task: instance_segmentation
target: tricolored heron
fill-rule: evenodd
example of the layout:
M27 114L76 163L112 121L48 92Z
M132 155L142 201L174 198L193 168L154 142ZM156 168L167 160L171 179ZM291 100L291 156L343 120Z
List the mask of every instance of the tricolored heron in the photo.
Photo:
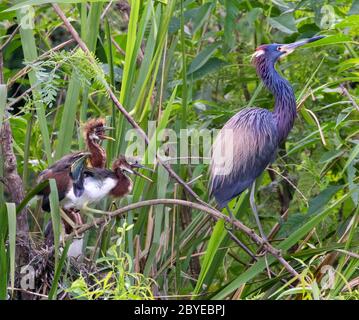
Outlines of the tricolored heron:
M106 121L102 117L97 119L92 119L86 122L84 128L84 136L86 144L87 149L90 153L89 161L87 165L92 167L99 168L105 168L106 163L106 159L107 159L105 150L102 148L100 143L104 140L114 140L113 138L105 135L105 132L109 130L113 130L114 128L106 126Z
M258 215L254 200L255 186L255 180L275 158L278 147L287 137L293 126L297 114L296 109L296 99L290 83L276 72L275 65L278 59L292 52L298 47L323 38L323 36L317 36L312 38L298 41L290 44L276 44L262 45L258 47L252 57L252 61L259 76L265 85L273 94L275 98L274 112L260 108L244 108L232 117L224 126L219 133L214 144L210 172L210 195L214 196L220 209L225 207L233 219L233 215L228 207L228 202L239 195L251 185L250 204L260 231L262 238L266 240Z
M90 154L85 152L75 160L71 162L67 173L63 172L62 178L56 180L58 190L62 185L66 185L66 189L60 189L59 198L61 207L67 212L71 213L77 225L82 225L82 219L79 212L86 204L96 203L109 196L116 198L122 197L131 192L133 184L132 179L127 175L134 174L152 181L148 178L135 170L138 168L145 168L136 159L126 158L122 155L113 163L112 170L102 168L86 167L86 159ZM82 253L82 245L83 241L82 237L77 237L71 244L69 249L68 256L78 258ZM53 243L52 223L49 223L45 230L46 243L49 245ZM75 227L69 223L63 225L67 233ZM64 181L67 183L58 185Z
M65 196L61 200L61 204L65 209L70 208L82 209L87 204L96 203L109 196L116 198L123 197L132 191L133 183L129 175L132 174L142 177L152 182L149 178L148 178L135 170L141 168L152 170L143 166L138 160L121 155L112 165L112 170L101 168L96 168L86 167L85 164L84 157L76 161L73 166L70 175L73 180L79 180L81 185L83 186L81 192L76 193L76 189L75 185L66 192Z
M84 125L84 136L88 152L81 151L79 152L69 154L64 156L49 167L41 172L37 180L38 183L51 179L55 179L57 186L60 199L63 199L66 193L72 186L73 181L70 176L71 168L75 162L85 157L87 160L87 165L90 166L100 168L104 168L106 163L106 153L100 144L104 139L113 139L105 135L106 131L112 129L111 127L106 127L104 119L91 119ZM50 187L48 186L39 193L42 198L42 209L45 211L50 211L50 205L49 201ZM73 215L74 220L76 221L80 219L76 211L70 211ZM77 187L80 191L81 186Z

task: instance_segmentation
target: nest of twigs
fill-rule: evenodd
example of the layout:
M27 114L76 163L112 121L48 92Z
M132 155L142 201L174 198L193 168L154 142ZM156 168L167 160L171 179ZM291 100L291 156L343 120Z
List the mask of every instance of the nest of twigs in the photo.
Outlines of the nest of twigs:
M43 241L32 242L30 245L26 244L23 239L17 239L17 246L21 246L27 257L28 264L17 270L15 277L16 296L13 296L13 298L25 299L19 295L25 295L27 299L36 300L47 299L49 293L54 282L55 274L55 253L54 246L49 246ZM70 257L64 267L67 272L61 272L58 281L58 286L56 295L58 300L68 299L69 297L67 289L71 283L77 279L81 275L85 280L90 282L90 273L94 271L95 266L91 261L82 259L77 259Z

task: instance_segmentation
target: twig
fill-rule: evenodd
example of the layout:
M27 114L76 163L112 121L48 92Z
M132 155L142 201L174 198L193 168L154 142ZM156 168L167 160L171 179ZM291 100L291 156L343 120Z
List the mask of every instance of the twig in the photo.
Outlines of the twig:
M41 84L39 83L38 83L24 91L21 95L18 96L7 105L7 107L9 110L20 101L23 99L25 99L27 95L28 95ZM23 112L23 111L24 110L20 111Z
M126 52L125 54L125 50L121 48L112 36L111 37L111 41L117 51L121 54L125 56Z
M344 95L346 95L351 102L353 106L358 110L356 111L359 111L359 107L355 100L353 98L343 84L340 84L340 88L341 88Z
M68 40L56 46L48 51L45 52L41 55L35 60L32 62L36 62L48 56L52 53L60 50L66 46L74 42L75 40L71 38L71 39ZM31 69L31 67L30 66L26 66L14 75L12 78L8 80L7 86L9 87L13 85L17 80L27 74Z
M126 54L125 50L119 46L119 45L111 35L111 41L117 51L121 54L125 56ZM136 59L136 63L139 67L140 66L143 60L143 54L141 54L139 53L138 57Z
M288 178L283 175L278 171L274 169L271 167L267 167L267 170L269 170L275 173L281 177L289 183L300 195L306 203L307 207L308 205L308 200L300 190L295 186L293 182L291 182Z
M10 288L9 286L8 290L12 290L24 292L24 293L35 296L45 298L47 299L49 297L46 295L30 291L20 288Z
M6 47L11 41L15 36L20 28L21 25L19 23L12 33L7 39L0 47L0 51L3 51Z
M280 251L271 246L268 242L265 241L252 230L243 224L238 220L233 220L219 211L204 205L188 201L177 199L152 199L131 204L112 212L105 212L107 217L97 218L92 222L84 225L75 231L79 235L95 226L95 224L99 225L105 223L108 217L110 218L119 217L132 210L147 206L160 205L181 205L208 213L213 219L218 220L222 219L228 223L232 223L235 228L243 232L253 240L258 245L265 247L267 251L277 258L282 265L294 276L298 276L298 274L282 256ZM74 232L67 236L65 240L74 236Z
M344 254L356 259L359 259L359 254L357 254L353 252L341 249L336 249L336 251L337 251Z
M107 14L109 10L113 3L113 1L111 0L104 10L102 14L101 15L100 19L103 20L104 18Z
M268 235L268 241L274 240L273 239L274 237L280 229L280 222L277 222L271 230L269 234ZM281 220L286 219L288 214L288 208L281 216ZM257 255L262 253L263 252L263 248L261 245L257 250Z

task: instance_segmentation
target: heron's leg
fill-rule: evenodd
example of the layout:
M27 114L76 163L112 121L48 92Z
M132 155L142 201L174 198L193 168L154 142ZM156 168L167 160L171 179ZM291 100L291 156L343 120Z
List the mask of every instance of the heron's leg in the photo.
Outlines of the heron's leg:
M230 236L235 242L237 244L253 259L254 259L256 262L257 258L247 246L241 241L236 237L232 231L232 230L226 228L227 231Z
M79 226L83 224L83 221L79 210L73 209L71 212L73 218L77 226Z
M263 231L263 230L259 217L257 209L255 202L255 181L254 181L251 188L250 197L250 205L252 210L255 217L256 222L258 226L261 236L263 239L263 240L267 242L268 241L266 236Z
M73 230L75 234L76 237L78 237L77 230L77 223L76 219L77 219L73 214L73 209L65 210L67 209L60 209L60 212L62 220L64 221L65 229L66 232L71 232L71 230ZM75 219L73 220L68 216L70 215Z
M252 252L248 247L235 236L233 232L234 230L233 225L233 221L236 219L232 212L229 208L228 203L226 206L227 213L228 212L231 219L232 223L231 227L227 228L225 225L225 227L227 231L232 238L247 254L254 259L256 259L255 255Z
M69 214L68 210L62 209L60 209L60 213L61 217L71 228L75 228L75 222L67 215Z
M227 213L228 211L229 217L230 217L232 221L236 219L235 218L232 212L229 208L228 203L226 206Z
M114 210L118 210L118 207L115 201L112 201L110 208L111 211L113 207L114 208L116 209Z
M229 208L228 204L227 203L226 207L225 207L228 213L231 220L230 225L230 227L227 227L225 224L225 229L229 232L233 232L234 230L233 226L233 222L235 219L235 218L232 212Z

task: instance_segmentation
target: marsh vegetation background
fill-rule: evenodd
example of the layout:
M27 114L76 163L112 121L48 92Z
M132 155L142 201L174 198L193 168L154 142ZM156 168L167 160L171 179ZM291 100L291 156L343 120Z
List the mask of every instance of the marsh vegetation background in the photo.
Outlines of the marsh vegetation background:
M55 4L47 0L3 1L0 5L0 121L1 125L0 192L0 299L209 299L357 299L359 279L358 239L359 199L358 162L359 158L358 55L359 1L209 0L126 0L93 2L60 0ZM235 243L235 237L246 243L253 252L259 252L259 245L245 234L198 208L171 204L139 207L110 219L98 218L97 223L84 233L83 257L78 260L66 258L67 245L57 240L52 248L43 244L45 224L52 218L56 237L61 234L59 208L53 189L51 213L43 213L33 190L39 173L66 153L85 149L81 127L88 119L102 117L113 127L112 137L116 140L105 143L109 164L127 148L126 132L137 125L147 134L148 121L156 121L158 130L168 128L178 133L182 130L217 129L242 108L255 105L272 110L274 98L261 84L250 61L256 46L267 43L288 43L319 34L326 35L324 39L306 46L282 60L276 68L294 87L299 112L294 127L276 160L257 182L257 203L263 226L273 246L281 250L283 257L299 275L296 279L273 255L260 253L255 262ZM213 204L208 196L208 165L200 161L196 164L171 164L171 168L198 197L193 198L163 165L157 163L149 176L154 183L136 178L131 195L116 201L105 200L95 208L103 213L151 199L176 199ZM246 192L229 204L239 221L257 231ZM89 212L88 223L93 223L91 216L99 217L99 213ZM150 144L157 138L149 136Z

